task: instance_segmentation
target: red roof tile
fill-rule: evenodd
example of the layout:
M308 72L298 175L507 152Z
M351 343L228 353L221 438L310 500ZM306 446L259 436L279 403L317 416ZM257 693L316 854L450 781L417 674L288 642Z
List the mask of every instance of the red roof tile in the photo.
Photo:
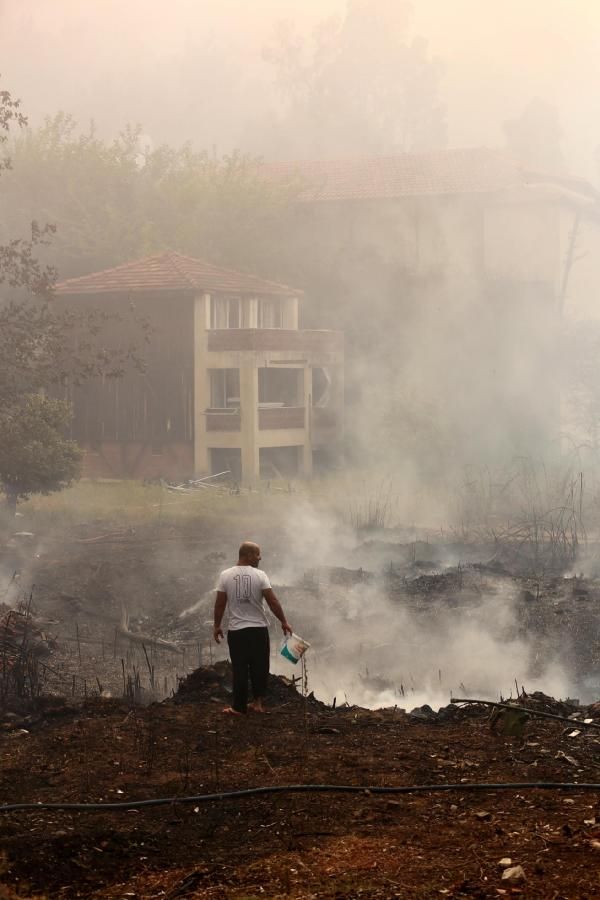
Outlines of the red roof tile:
M197 292L262 295L295 296L303 292L278 283L224 268L171 251L121 265L114 268L60 282L55 286L55 294L60 295L119 293L137 293L157 291L184 292Z
M470 148L394 156L335 160L265 163L264 170L267 175L289 181L297 178L304 183L299 199L306 202L351 200L388 199L411 196L433 196L472 193L489 193L521 186L526 183L524 174L515 160L506 152L481 148Z

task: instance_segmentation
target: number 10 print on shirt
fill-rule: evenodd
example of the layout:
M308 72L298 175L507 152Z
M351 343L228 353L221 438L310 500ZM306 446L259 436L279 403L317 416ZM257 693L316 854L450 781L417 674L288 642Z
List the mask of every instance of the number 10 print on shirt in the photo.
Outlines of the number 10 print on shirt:
M236 600L248 602L251 598L251 576L248 574L238 574L234 576L236 588Z

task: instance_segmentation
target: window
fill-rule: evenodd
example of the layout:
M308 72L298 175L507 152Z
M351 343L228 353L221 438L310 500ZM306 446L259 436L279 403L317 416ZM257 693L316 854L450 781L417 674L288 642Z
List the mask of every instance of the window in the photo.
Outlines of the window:
M291 407L303 405L302 383L303 369L284 369L260 367L258 371L258 397L259 405L263 407Z
M259 299L258 304L258 328L282 328L282 311L281 302L276 299Z
M324 408L329 406L331 397L331 390L332 380L328 369L323 367L313 367L312 372L312 402L314 407L319 407Z
M239 369L215 369L210 371L210 409L226 409L239 408L240 404L240 388Z
M210 329L241 328L241 303L239 298L230 298L215 296L211 296L210 305Z
M228 328L240 328L241 322L240 300L236 298L231 298L228 302L229 309L228 310Z

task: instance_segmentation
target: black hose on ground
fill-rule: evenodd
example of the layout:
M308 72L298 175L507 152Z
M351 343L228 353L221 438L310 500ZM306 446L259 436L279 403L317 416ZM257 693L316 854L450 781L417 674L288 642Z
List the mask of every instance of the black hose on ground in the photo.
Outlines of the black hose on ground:
M476 792L514 790L527 790L600 791L600 783L585 783L526 782L522 783L474 783L407 785L389 787L373 786L315 784L305 784L266 786L208 794L189 796L178 796L136 801L126 801L103 803L19 803L0 805L0 813L23 811L31 812L44 810L67 811L99 811L140 809L166 805L199 803L229 799L239 799L259 795L286 793L352 793L369 795L450 792Z
M600 729L600 723L592 722L586 722L578 719L574 719L521 706L510 703L489 701L478 699L452 698L449 703L454 704L466 703L473 704L479 704L513 710L522 711L534 717L542 717L565 722L574 727L579 725L583 728Z

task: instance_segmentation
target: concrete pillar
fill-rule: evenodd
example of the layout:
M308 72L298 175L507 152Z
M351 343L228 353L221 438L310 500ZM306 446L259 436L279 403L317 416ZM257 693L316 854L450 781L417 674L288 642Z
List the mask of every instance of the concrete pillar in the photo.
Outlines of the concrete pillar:
M256 329L258 326L258 298L250 298L247 302L247 324L244 325L245 328L249 328Z
M312 476L313 463L312 448L312 369L308 364L302 369L303 381L304 430L304 440L301 450L301 458L300 462L302 475L307 478Z
M241 452L242 482L247 485L255 483L259 478L260 471L259 464L258 423L258 371L255 358L247 360L241 359L240 364L240 399L241 421Z
M206 410L210 403L207 363L207 332L209 324L210 308L210 297L208 293L194 298L194 469L195 474L200 475L208 473L210 468L210 461L207 446L206 419Z
M294 330L298 330L298 299L294 297L283 298L281 302L282 306L282 327L285 329Z

